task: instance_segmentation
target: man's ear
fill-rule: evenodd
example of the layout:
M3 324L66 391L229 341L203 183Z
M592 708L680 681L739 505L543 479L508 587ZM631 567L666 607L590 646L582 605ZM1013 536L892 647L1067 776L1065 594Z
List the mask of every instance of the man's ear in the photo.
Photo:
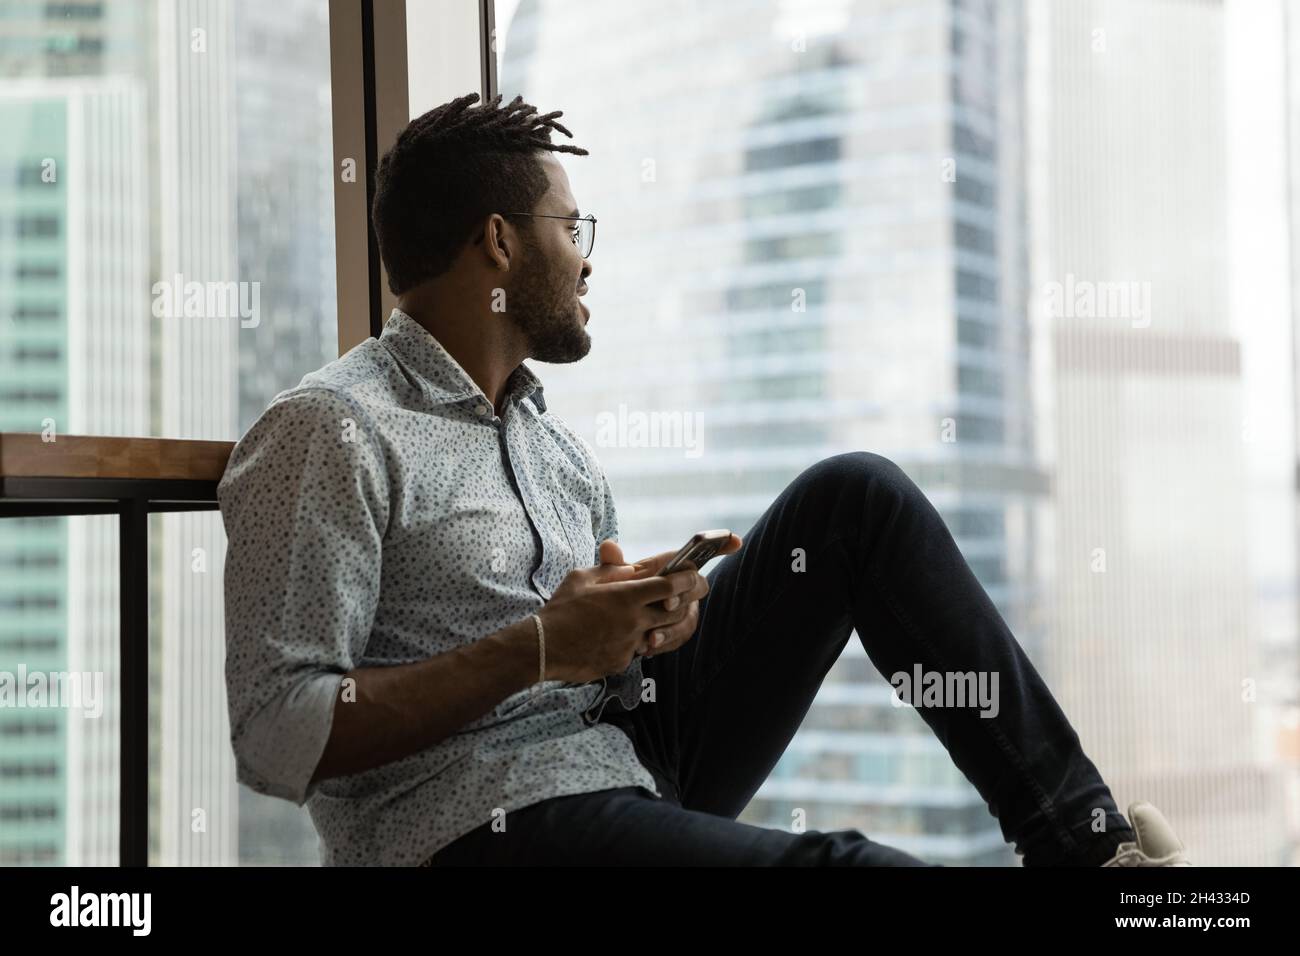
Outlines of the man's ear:
M509 271L510 261L516 250L517 242L507 221L499 213L491 213L483 225L483 235L480 241L484 242L484 253L497 271Z

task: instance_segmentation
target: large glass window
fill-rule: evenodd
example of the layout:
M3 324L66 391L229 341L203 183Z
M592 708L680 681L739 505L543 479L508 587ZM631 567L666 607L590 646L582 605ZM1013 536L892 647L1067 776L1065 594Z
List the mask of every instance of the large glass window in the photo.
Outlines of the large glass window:
M137 0L46 2L14 0L0 7L0 359L0 431L236 440L277 393L337 355L328 7L317 0ZM0 520L0 669L103 670L113 697L102 720L67 712L0 709L0 861L114 865L117 860L117 525L109 518ZM152 861L165 863L316 862L316 839L303 810L235 786L224 693L221 573L225 548L216 512L153 518Z
M838 451L872 450L898 461L939 507L966 558L1066 710L1121 804L1149 798L1168 813L1201 864L1293 864L1300 816L1296 493L1300 231L1300 22L1287 5L1238 0L626 0L497 0L495 14L500 93L563 115L585 157L560 154L580 207L601 222L589 293L593 350L581 364L541 367L549 407L592 441L612 482L629 557L674 549L689 531L725 525L743 533L800 470ZM236 440L275 395L337 355L330 49L326 0L10 0L0 17L0 431ZM103 672L103 716L0 708L0 863L113 864L117 859L117 527L111 517L0 520L0 668ZM305 811L236 785L225 704L221 518L200 512L151 518L151 863L316 863L318 842ZM897 705L854 634L780 763L741 817L756 825L858 830L943 864L1015 864L994 818L915 711ZM477 2L407 4L406 105L412 115L477 87Z
M498 0L496 14L501 93L555 111L590 156L561 155L580 208L601 222L590 287L592 352L581 364L542 368L549 405L593 442L611 478L632 556L674 548L693 529L728 526L742 533L801 469L833 453L866 449L895 459L942 511L968 561L1051 686L1122 804L1148 798L1168 812L1201 863L1276 863L1290 859L1296 806L1283 795L1296 770L1295 385L1292 306L1295 158L1286 154L1286 124L1300 101L1285 85L1296 26L1274 5L1137 0L1027 3L980 0L719 0L593 4L572 0ZM914 710L897 708L854 635L786 756L741 819L787 829L800 809L809 828L857 827L876 839L945 864L1015 863L992 815ZM656 440L639 440L657 412L684 424Z

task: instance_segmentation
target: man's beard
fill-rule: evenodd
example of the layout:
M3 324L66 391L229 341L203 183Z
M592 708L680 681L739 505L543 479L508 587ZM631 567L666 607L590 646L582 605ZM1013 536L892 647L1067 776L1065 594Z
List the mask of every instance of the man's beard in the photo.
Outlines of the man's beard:
M576 304L576 286L560 287L541 270L528 269L507 290L506 316L523 334L528 344L530 357L541 362L558 364L575 362L588 355L592 340L586 331L580 310Z

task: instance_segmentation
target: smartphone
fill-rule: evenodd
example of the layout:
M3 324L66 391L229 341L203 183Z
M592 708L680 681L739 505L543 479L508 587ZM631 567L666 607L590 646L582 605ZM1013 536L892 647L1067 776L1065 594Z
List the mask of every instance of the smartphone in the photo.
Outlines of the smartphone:
M659 576L665 576L683 568L688 563L693 564L697 572L708 561L717 555L730 539L732 533L727 529L714 529L697 532L687 542L659 572ZM644 656L637 652L636 657Z
M689 562L698 570L708 561L717 555L731 538L731 532L727 529L716 529L697 532L690 539L659 572L662 577L680 569Z

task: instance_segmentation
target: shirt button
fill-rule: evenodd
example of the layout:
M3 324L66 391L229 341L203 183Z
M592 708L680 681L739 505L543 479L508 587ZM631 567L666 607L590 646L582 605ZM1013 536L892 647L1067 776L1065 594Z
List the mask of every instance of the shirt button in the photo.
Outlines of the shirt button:
M475 410L478 415L483 416L488 413L488 407L485 405L478 405Z

